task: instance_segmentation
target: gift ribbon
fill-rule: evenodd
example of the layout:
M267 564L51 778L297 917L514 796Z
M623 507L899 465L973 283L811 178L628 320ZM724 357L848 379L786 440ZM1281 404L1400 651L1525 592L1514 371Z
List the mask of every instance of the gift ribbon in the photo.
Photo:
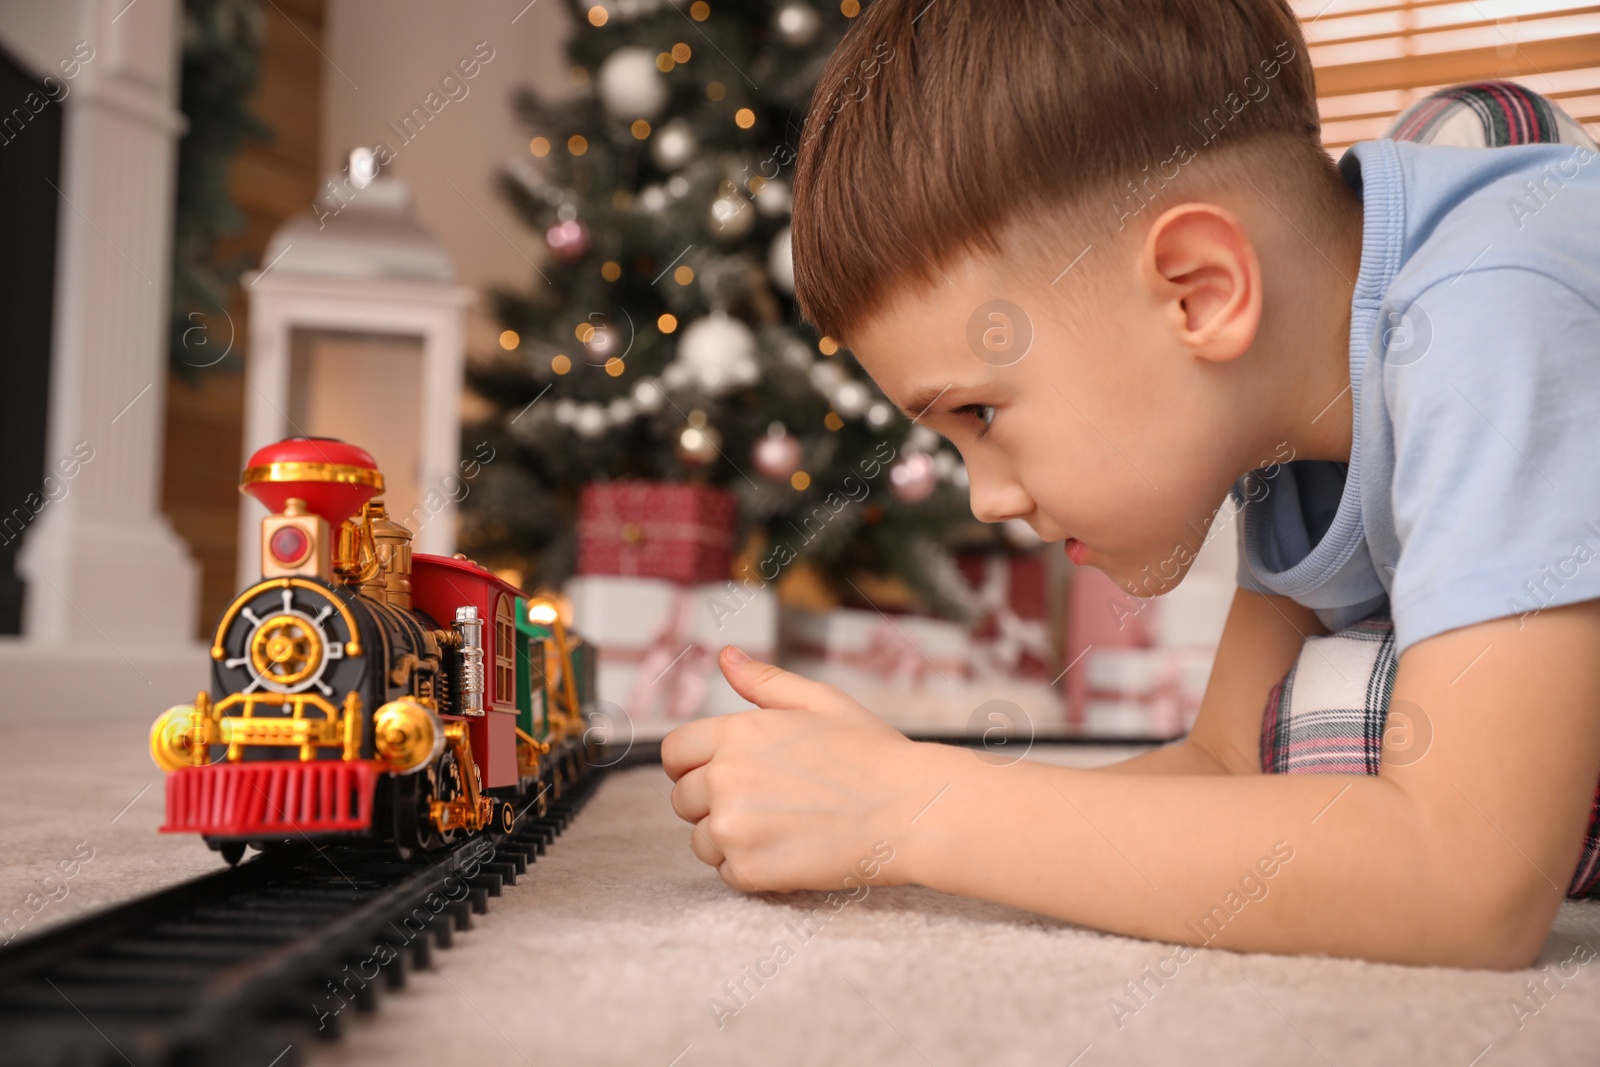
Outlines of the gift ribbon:
M697 712L706 697L709 671L715 663L716 653L693 638L697 600L694 588L685 586L678 589L662 626L640 657L638 670L628 701L629 712L641 719L652 714L662 689L657 689L657 683L664 682L667 716L671 718L689 718Z
M807 644L796 650L802 653L819 656L826 662L861 670L897 685L914 686L925 680L930 670L945 679L966 676L966 666L959 661L946 661L942 664L937 663L890 623L885 621L871 632L862 649L848 650Z
M1003 557L992 556L985 560L985 575L977 596L980 618L993 618L996 628L996 637L984 643L983 654L974 659L996 675L1016 675L1024 655L1031 654L1043 663L1050 663L1053 649L1048 621L1024 619L1010 606L1009 565Z

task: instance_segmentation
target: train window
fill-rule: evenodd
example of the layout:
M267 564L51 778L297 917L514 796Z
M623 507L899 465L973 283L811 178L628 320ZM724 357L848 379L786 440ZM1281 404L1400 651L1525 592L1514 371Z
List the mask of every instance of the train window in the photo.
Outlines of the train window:
M496 608L494 638L495 691L493 695L494 703L512 707L516 699L515 682L515 627L513 611L510 598L505 595L499 595Z

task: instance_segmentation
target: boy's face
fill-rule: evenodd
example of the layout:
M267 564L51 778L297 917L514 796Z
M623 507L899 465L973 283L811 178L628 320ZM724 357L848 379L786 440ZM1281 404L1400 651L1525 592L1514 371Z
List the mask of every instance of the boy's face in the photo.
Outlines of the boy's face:
M1239 416L1239 362L1201 359L1181 340L1182 303L1140 279L1132 248L1093 248L1053 283L1077 252L1068 250L1054 269L1025 270L984 257L967 257L930 290L901 292L849 338L853 353L894 403L911 418L949 438L966 460L973 513L986 523L1022 518L1046 541L1064 541L1073 561L1099 568L1139 596L1163 592L1184 575L1231 483L1241 472L1271 461L1273 457L1253 457Z

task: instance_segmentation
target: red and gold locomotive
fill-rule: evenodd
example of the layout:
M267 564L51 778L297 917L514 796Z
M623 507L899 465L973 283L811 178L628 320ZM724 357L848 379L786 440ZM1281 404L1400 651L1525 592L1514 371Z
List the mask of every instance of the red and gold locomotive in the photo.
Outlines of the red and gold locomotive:
M297 437L265 447L251 457L240 486L270 508L261 530L261 579L235 597L214 631L211 690L160 715L151 732L151 755L168 774L165 833L197 833L234 863L248 844L265 849L279 842L352 838L391 842L402 855L444 848L466 834L508 831L525 806L539 811L581 773L593 755L587 724L593 672L592 651L568 627L559 597L526 594L463 556L412 555L410 530L389 516L380 499L384 481L370 453L335 439Z

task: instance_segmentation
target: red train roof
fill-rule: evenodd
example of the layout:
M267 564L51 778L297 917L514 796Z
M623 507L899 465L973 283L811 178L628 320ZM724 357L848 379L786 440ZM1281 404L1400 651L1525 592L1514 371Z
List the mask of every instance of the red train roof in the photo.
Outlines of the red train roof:
M434 565L446 568L457 573L461 580L487 585L515 597L527 597L521 589L469 560L431 554L418 553L413 555L413 578L415 578L418 565Z

